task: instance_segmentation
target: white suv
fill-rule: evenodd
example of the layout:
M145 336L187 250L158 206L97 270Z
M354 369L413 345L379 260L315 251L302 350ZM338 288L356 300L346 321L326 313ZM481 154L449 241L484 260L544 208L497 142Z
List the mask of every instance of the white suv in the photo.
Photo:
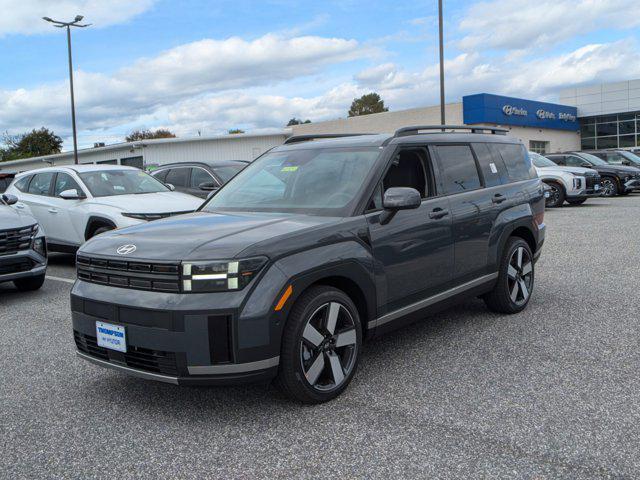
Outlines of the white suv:
M600 176L595 170L587 168L560 166L543 156L533 152L529 152L530 158L541 180L550 187L549 195L546 199L546 207L553 208L562 206L565 200L572 205L579 205L585 202L588 198L601 196Z
M17 176L5 193L16 196L19 201L13 206L17 209L30 212L45 229L50 251L72 252L91 237L109 230L130 226L173 215L192 212L201 205L202 200L191 195L172 191L171 187L164 184L142 171L133 167L94 165L79 165L46 168L25 172Z

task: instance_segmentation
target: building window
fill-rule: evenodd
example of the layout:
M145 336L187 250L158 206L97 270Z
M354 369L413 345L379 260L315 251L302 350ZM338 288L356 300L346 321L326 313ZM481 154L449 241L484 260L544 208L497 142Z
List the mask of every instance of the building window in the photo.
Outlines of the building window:
M126 166L137 167L135 168L143 169L144 165L143 158L142 156L134 156L136 157L131 157L121 158L120 160L120 164Z
M547 153L549 153L549 148L550 142L546 141L530 140L529 145L529 150L535 153L537 153L543 155Z
M583 150L592 149L619 148L627 148L640 146L640 111L628 112L612 115L605 115L580 118L581 128L581 145Z

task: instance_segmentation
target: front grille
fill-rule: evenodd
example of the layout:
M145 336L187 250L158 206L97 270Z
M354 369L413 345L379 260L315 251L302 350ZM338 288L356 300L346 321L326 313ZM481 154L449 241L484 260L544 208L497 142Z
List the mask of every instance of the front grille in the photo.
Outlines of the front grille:
M34 264L30 259L26 258L21 258L19 259L10 259L0 260L0 275L16 273L24 272L28 272L33 268Z
M19 251L27 250L30 248L32 240L37 230L37 225L26 227L20 229L0 230L0 255L7 255L16 253Z
M154 263L97 258L78 255L77 260L77 275L79 279L87 282L132 289L166 292L180 292L179 263Z
M96 337L84 334L74 330L74 337L77 349L81 352L96 358L118 364L123 364L130 368L173 376L178 376L178 368L175 353L148 349L129 345L127 347L127 353L118 352L98 346Z
M595 185L600 183L600 176L592 175L584 177L586 178L586 188L589 189L593 189Z

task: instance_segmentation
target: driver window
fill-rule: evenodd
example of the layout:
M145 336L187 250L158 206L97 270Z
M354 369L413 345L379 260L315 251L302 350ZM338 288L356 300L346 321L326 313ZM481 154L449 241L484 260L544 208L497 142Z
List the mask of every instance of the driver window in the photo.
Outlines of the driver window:
M82 190L74 179L69 175L65 173L58 173L56 180L54 191L54 196L58 197L62 191L75 189L79 195L83 194Z

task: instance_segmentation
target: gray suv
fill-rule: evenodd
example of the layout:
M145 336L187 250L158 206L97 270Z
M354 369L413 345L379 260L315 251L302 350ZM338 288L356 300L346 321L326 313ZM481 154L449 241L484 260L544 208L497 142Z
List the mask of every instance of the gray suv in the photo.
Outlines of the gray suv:
M16 210L10 207L19 200L12 195L2 194L0 198L0 283L13 282L18 289L22 291L38 290L44 282L47 265L47 253L44 233L32 216Z
M480 127L417 127L402 128L391 135L354 135L341 138L294 137L258 158L212 196L197 212L100 235L82 245L77 256L77 279L71 294L73 333L80 358L139 377L177 384L224 384L275 379L284 391L299 402L324 403L340 394L354 377L364 341L470 297L482 297L490 310L513 315L527 307L534 287L534 265L541 252L545 235L543 186L522 144L499 129Z

